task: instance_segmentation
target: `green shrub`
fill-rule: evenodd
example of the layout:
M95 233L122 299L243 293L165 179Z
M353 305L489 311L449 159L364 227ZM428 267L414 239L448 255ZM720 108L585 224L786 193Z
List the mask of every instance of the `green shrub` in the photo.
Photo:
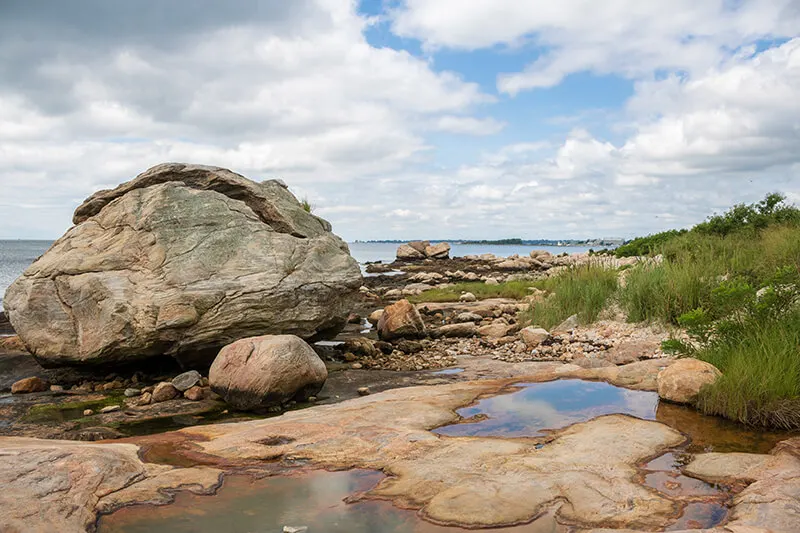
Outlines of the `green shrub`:
M712 216L706 221L695 226L692 230L701 234L723 236L729 235L736 232L753 232L762 230L773 225L800 225L800 209L785 202L785 196L778 193L770 193L762 200L753 204L737 204L724 213Z
M687 230L670 230L643 237L638 237L618 247L614 251L614 255L619 258L626 257L645 256L658 254L663 245L676 237L687 233Z

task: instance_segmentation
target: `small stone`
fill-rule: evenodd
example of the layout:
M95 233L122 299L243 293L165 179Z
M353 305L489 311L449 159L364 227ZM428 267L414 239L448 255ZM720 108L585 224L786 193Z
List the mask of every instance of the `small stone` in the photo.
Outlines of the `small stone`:
M307 526L284 526L283 529L283 533L305 533L309 530Z
M94 411L91 409L85 409L83 412L83 416L90 416L94 414Z
M476 297L473 293L469 292L465 292L459 297L459 301L462 302L473 302L478 301Z
M351 366L352 369L361 369L363 365L360 363L352 363Z
M124 396L129 398L138 396L141 394L141 390L133 388L126 388L124 392Z
M198 384L202 377L196 370L190 370L177 376L172 380L172 384L178 391L183 392Z
M375 311L374 311L370 314L368 318L368 322L374 326L376 326L378 323L382 314L383 314L383 309L379 309Z
M183 394L186 399L193 401L199 401L203 399L205 395L203 388L198 386L194 386L184 392Z
M119 411L122 407L119 405L111 405L109 406L104 407L99 411L103 414Z
M458 323L473 322L479 322L483 319L481 316L475 313L469 312L462 312L456 316L454 321Z
M311 396L308 398L308 402L312 403L317 401L317 397L315 396Z
M344 357L345 361L349 362L353 362L356 361L357 357L351 352L346 352L344 355Z
M157 403L173 399L174 398L179 395L179 392L173 384L169 382L161 382L155 386L155 388L152 394L152 402Z
M64 391L64 387L60 385L51 385L50 387L50 391L53 392L62 392Z
M361 396L365 396L370 394L370 390L369 387L361 387L357 389L357 393Z
M569 317L553 329L552 332L566 333L571 331L578 327L578 318L577 314Z
M50 383L38 377L33 377L25 378L14 383L11 388L12 394L19 394L41 392L47 391L50 387Z
M141 406L148 405L151 403L152 399L152 394L149 392L145 392L138 398L137 405Z

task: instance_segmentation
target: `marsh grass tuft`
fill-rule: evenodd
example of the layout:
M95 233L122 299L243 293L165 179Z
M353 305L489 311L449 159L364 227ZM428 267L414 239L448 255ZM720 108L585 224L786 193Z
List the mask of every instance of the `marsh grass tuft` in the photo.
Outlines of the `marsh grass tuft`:
M544 298L531 304L530 308L520 317L526 322L549 329L557 325L570 316L576 314L582 323L590 323L595 321L617 289L618 279L618 271L594 264L588 264L570 268L550 278L538 282L534 285L548 293Z
M705 414L720 415L746 424L791 429L800 428L800 344L800 312L795 312L765 324L751 324L748 330L726 342L714 344L697 352L695 356L716 366L724 374L713 385L702 390L696 407Z

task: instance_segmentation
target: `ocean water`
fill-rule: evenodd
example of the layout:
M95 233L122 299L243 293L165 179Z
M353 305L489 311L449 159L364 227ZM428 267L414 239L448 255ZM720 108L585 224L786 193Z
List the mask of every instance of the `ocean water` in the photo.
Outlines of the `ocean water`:
M2 299L8 286L18 277L22 274L25 269L48 249L53 241L9 240L0 240L0 309L2 309Z
M2 309L2 299L6 289L29 265L50 247L53 241L7 240L0 240L0 309ZM477 255L487 253L492 253L499 256L507 256L515 254L526 255L532 250L537 249L546 250L554 254L569 253L579 253L587 251L588 247L521 246L515 245L480 245L451 244L451 256ZM380 261L387 263L394 260L398 244L392 243L368 243L357 242L349 244L351 255L362 265L367 262Z

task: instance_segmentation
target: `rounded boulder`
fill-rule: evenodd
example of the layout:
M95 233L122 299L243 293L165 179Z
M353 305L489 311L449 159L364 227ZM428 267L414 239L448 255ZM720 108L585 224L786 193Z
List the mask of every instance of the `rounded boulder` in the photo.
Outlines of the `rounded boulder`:
M294 335L269 335L239 340L222 348L209 370L209 382L212 390L237 409L246 410L277 405L293 399L300 401L317 394L327 379L327 371L324 363L306 342Z
M700 391L704 386L713 384L721 373L716 367L710 364L696 359L687 358L678 360L658 373L657 380L659 398L676 403L694 403Z

